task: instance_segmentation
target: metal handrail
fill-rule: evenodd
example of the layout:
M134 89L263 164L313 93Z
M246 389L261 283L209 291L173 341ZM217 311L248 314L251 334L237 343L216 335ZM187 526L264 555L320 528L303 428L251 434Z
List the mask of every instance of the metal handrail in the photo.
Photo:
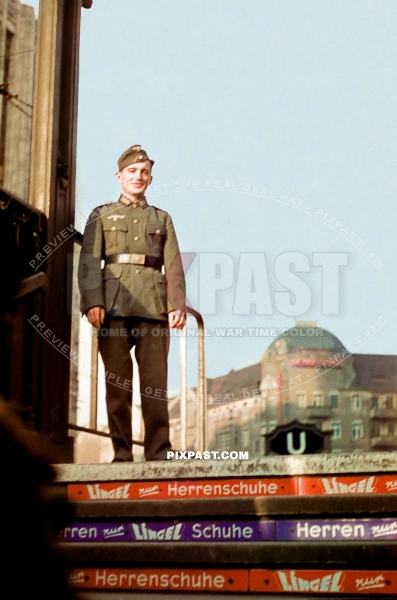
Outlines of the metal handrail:
M89 422L90 429L97 429L98 421L98 338L96 332L96 330L93 326L91 332L91 364L90 387L90 399Z
M186 451L187 449L187 325L181 330L180 343L180 392L179 396L180 410L180 444L181 450Z
M207 391L205 369L205 350L204 346L205 334L204 323L203 318L200 313L189 307L188 306L187 312L196 318L198 333L198 359L197 412L197 424L196 437L197 451L203 453L205 450L206 408L206 403ZM181 447L184 452L187 448L187 332L186 327L182 332L180 340L180 373L181 371L180 384Z
M43 272L41 271L33 275L25 278L19 281L17 290L14 299L18 299L23 297L39 289L46 290L48 283L48 276Z

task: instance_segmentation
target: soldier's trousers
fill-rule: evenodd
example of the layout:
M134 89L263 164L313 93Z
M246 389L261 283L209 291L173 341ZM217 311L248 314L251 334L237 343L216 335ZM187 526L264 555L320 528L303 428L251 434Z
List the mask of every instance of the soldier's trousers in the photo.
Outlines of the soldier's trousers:
M145 460L165 460L171 447L169 439L169 422L167 400L167 361L169 346L169 329L166 321L132 318L107 318L98 333L99 349L104 363L106 384L106 398L109 428L116 459L122 461L132 461L132 360L130 352L135 345L135 354L139 369L142 413L145 428L144 441Z

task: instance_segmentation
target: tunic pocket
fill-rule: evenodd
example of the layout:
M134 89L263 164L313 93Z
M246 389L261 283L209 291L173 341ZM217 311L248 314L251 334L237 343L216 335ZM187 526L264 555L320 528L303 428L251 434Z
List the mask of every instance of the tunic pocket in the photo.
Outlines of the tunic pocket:
M158 222L149 222L147 225L147 236L148 242L150 246L151 251L157 252L162 250L165 242L166 229L164 225Z
M103 223L103 232L105 243L105 254L127 253L127 244L128 224L124 219L120 219L115 222Z
M164 225L157 222L155 223L148 223L147 226L147 230L148 234L153 235L165 236L166 232L166 229Z

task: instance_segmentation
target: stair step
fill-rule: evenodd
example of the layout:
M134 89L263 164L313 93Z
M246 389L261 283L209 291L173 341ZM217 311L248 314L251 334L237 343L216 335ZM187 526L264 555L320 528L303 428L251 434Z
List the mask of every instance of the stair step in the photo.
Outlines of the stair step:
M115 542L99 543L93 542L63 543L61 547L62 554L80 565L93 566L104 565L125 567L133 564L137 567L151 564L178 565L205 566L209 567L215 564L230 565L257 564L277 567L282 566L301 567L319 564L332 566L332 568L345 568L353 564L362 569L371 569L376 564L381 564L383 568L393 569L397 563L397 541L361 543L345 542L257 542L253 543L247 542L233 543L229 542L197 543L148 542L142 543Z
M141 593L143 592L133 592L123 591L113 592L96 590L94 591L79 591L77 597L82 600L170 600L171 598L169 591L164 593L160 592L155 593L149 592ZM286 600L286 598L293 598L297 600L299 596L292 596L254 593L239 594L215 593L200 593L194 592L190 593L178 592L175 598L178 600L246 600L250 598L253 600ZM330 596L320 596L316 594L314 600L330 600ZM352 600L352 596L348 596L338 595L338 600ZM373 600L374 596L360 595L360 600Z
M395 452L375 452L360 454L326 454L291 456L273 456L250 460L178 460L157 462L133 463L87 464L61 464L55 466L59 482L91 482L129 480L166 480L208 478L292 476L307 475L346 475L364 473L397 473L397 457Z
M74 566L71 577L82 600L116 600L170 598L170 593L178 598L264 598L268 600L306 595L363 598L397 595L397 520L396 516L397 457L388 453L357 455L317 455L293 457L268 457L252 461L172 461L160 463L116 463L108 465L63 465L58 467L57 494L73 504L74 516L59 545L60 551ZM179 582L185 573L192 577L183 591ZM200 542L192 536L200 531Z
M395 494L385 495L351 495L342 496L294 497L265 497L223 499L179 500L99 501L81 501L73 503L75 517L81 519L90 517L96 519L103 518L107 519L129 517L141 518L158 517L164 518L181 517L197 517L220 516L224 517L239 516L245 517L282 516L306 517L316 515L342 515L346 517L359 515L361 517L382 514L382 516L395 516L397 500ZM66 497L66 489L62 496Z

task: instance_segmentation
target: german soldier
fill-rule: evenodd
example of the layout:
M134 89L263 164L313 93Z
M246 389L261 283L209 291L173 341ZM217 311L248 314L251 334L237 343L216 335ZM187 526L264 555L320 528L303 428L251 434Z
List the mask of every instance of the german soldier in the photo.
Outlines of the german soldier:
M132 461L132 362L130 352L134 345L139 369L142 413L145 428L144 449L146 460L164 460L170 448L168 410L166 401L167 379L167 359L169 347L169 327L182 329L186 321L186 313L183 269L176 236L170 214L147 203L144 193L152 181L151 169L154 163L139 145L134 145L123 153L119 159L116 177L121 185L122 193L118 200L96 208L90 215L85 229L79 267L79 279L82 312L98 331L99 349L105 366L107 412L110 432L114 450L114 461Z

